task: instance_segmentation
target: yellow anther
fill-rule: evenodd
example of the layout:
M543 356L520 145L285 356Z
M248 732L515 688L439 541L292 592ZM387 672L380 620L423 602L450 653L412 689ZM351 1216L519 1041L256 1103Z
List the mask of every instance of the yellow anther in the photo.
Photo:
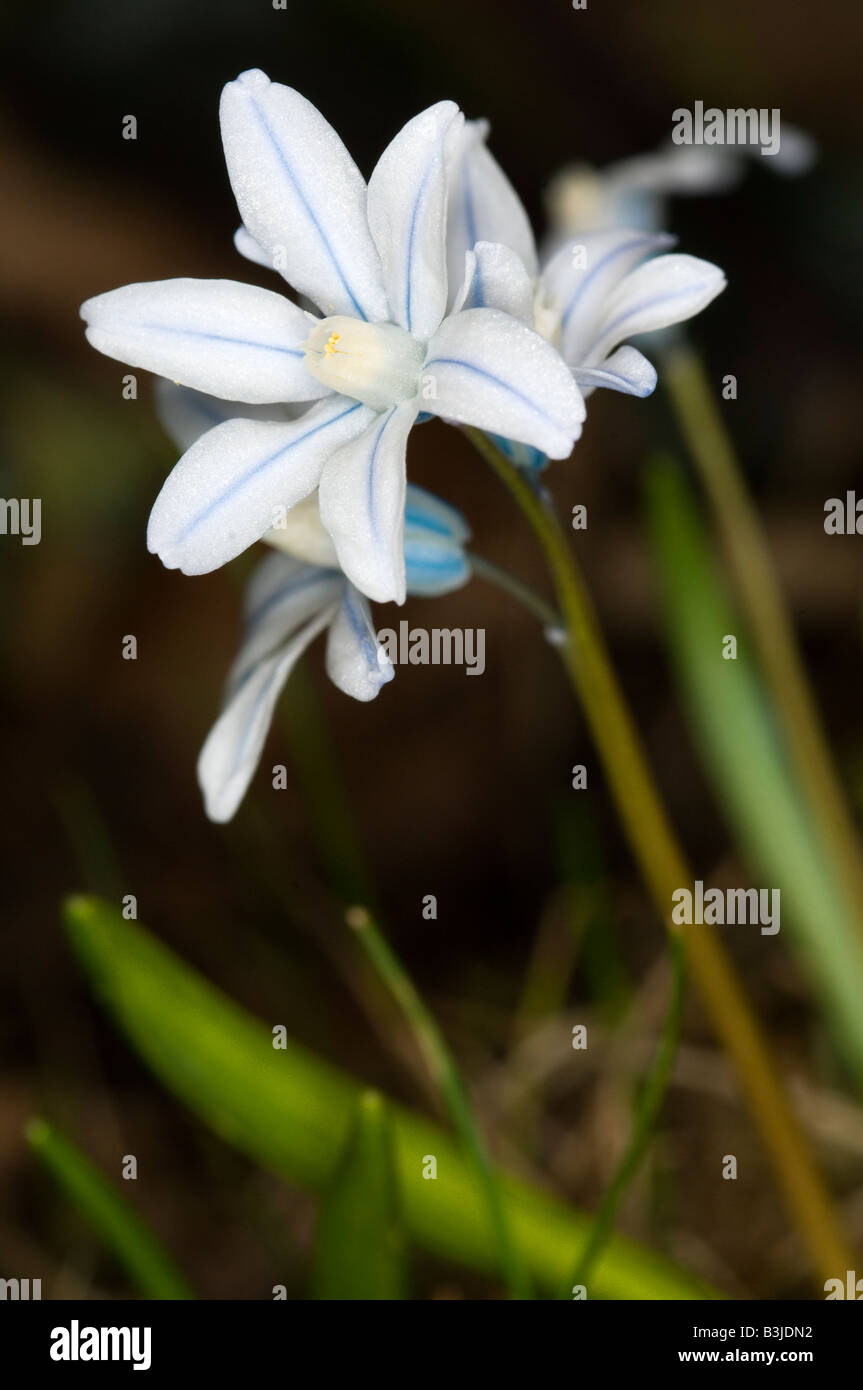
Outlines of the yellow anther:
M338 350L335 345L340 339L340 334L334 331L330 336L325 346L324 353L325 358L328 358L335 354Z

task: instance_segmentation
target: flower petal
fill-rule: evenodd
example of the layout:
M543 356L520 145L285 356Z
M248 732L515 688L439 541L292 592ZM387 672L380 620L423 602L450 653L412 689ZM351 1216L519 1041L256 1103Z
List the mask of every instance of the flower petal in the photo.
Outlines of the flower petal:
M525 325L494 309L471 309L446 319L432 340L422 375L424 405L438 416L477 426L533 446L553 458L567 457L580 434L585 412L583 400L566 364L554 348Z
M448 178L447 154L458 137L463 119L455 103L445 100L425 110L408 122L383 152L371 176L368 189L368 220L381 260L393 320L424 341L434 332L444 315L447 298L446 249L445 237Z
M273 258L255 239L243 224L236 231L233 238L235 249L245 258L254 263L270 270L274 270Z
M225 822L231 819L243 798L260 759L277 699L291 671L304 650L331 619L335 611L334 604L318 613L281 648L248 670L244 680L234 687L222 712L208 735L198 760L198 780L204 797L206 813L212 821Z
M157 377L154 388L157 415L163 427L181 451L187 450L204 433L229 419L238 418L277 421L283 422L296 417L306 408L306 404L286 405L273 404L256 406L211 396Z
M316 488L324 465L331 452L359 433L373 417L371 410L337 395L310 408L300 419L285 423L232 419L209 431L186 452L166 481L154 505L148 527L148 549L158 554L167 568L179 568L186 574L204 574L229 561L261 537L273 523L276 506L291 506Z
M255 286L224 280L177 279L128 285L87 300L79 312L88 325L86 335L91 345L106 355L214 396L254 403L318 399L327 391L305 369L303 344L310 332L310 317L282 295Z
M603 387L643 398L649 396L655 388L657 380L656 370L643 354L631 346L626 346L619 349L596 367L583 367L574 369L575 380L585 395L595 387Z
M344 313L378 322L389 317L378 255L367 226L365 181L335 131L312 104L291 88L270 81L262 71L252 69L224 87L220 110L224 150L231 183L245 228L289 283L317 303L325 315Z
M468 523L457 509L425 489L415 484L408 484L406 491L405 520L406 528L461 543L465 542L470 538L471 532Z
M532 327L534 323L534 284L517 254L504 245L481 241L467 254L463 286L453 305L452 314L468 308L485 307L497 309L509 314Z
M461 137L460 149L452 163L447 231L450 290L453 298L463 277L466 254L480 241L506 245L517 255L532 278L538 271L535 243L527 214L517 194L485 143L489 128L486 120L466 123Z
M669 245L674 239L663 235L624 229L607 232L596 232L569 239L555 254L544 269L541 277L543 296L555 305L560 316L562 355L572 368L586 361L586 349L595 339L607 304L617 285L644 257Z
M341 568L358 589L373 600L403 602L405 597L404 533L406 484L405 455L408 433L416 418L416 407L406 403L379 416L364 432L330 458L322 476L319 494L321 518L333 539Z
M305 563L292 556L272 552L255 569L246 587L244 598L244 626L241 644L228 676L226 687L228 695L243 681L251 668L271 654L319 612L339 602L345 582L339 571Z
M713 264L688 255L673 254L655 257L628 274L607 302L596 328L596 337L584 350L584 362L589 365L604 358L613 347L628 337L657 330L689 319L708 305L725 288L726 280L721 269Z
M463 548L471 532L465 520L457 510L425 490L409 483L407 490L404 538L407 592L414 595L435 596L453 591L468 581L472 572Z
M337 612L330 625L327 640L326 663L327 673L335 685L345 693L360 701L369 701L377 695L382 685L393 679L394 671L392 663L386 652L377 640L367 600L351 583L343 585L342 599Z

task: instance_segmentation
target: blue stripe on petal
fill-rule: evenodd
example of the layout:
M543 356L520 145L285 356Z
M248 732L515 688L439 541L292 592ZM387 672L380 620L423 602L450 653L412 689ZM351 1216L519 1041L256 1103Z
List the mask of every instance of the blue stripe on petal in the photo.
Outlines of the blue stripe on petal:
M528 407L531 411L556 429L560 429L558 422L547 412L543 410L529 397L496 375L465 360L452 358L438 358L427 361L423 368L423 373L429 373L434 366L443 365L449 365L462 369L499 387Z
M600 272L616 260L643 245L646 250L654 245L657 239L653 234L649 236L642 234L616 246L597 261L582 278L562 313L561 320L561 328L565 329L570 317L578 305L583 294Z
M217 498L186 525L173 544L180 545L205 521L246 487L250 481L262 472L280 462L294 449L323 430L327 429L363 407L358 403L349 407L338 415L319 424L293 440L287 445L280 448L271 455L258 463L243 476L235 481Z
M215 334L191 328L148 322L142 322L140 328L164 333L197 338L203 341L221 342L258 350L276 352L302 359L306 355L303 348L290 348L277 344L262 343L227 335Z
M308 198L277 139L265 114L253 96L249 96L250 104L275 151L282 169L293 186L347 294L360 317L367 320L365 311L352 290L345 273L310 203Z

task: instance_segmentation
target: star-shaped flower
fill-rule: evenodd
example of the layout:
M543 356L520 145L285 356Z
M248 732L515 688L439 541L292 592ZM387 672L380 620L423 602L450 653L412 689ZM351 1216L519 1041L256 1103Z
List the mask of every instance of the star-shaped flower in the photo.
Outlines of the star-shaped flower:
M409 121L383 153L367 185L336 133L314 106L298 93L253 70L225 86L221 107L222 134L229 174L246 232L259 254L324 315L319 318L273 291L231 281L178 280L131 285L87 301L82 307L90 343L108 355L217 397L257 405L313 401L298 417L287 420L232 418L211 429L184 454L162 489L149 520L148 545L167 565L195 575L223 565L266 533L278 509L290 508L319 488L320 514L346 576L371 599L402 601L405 595L404 527L406 437L421 412L495 431L556 457L566 457L580 432L585 405L559 353L529 326L495 307L469 307L447 315L446 222L450 160L464 121L453 102L441 102Z

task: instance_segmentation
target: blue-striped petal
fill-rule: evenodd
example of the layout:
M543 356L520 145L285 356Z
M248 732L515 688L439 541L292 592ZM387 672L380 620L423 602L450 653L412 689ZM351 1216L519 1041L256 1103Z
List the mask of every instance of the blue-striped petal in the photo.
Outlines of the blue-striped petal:
M79 312L88 325L86 335L91 345L108 356L217 397L259 404L320 398L327 391L305 371L303 345L310 331L310 316L284 296L255 286L232 281L181 279L128 285L87 300Z
M336 395L311 407L299 419L286 423L232 419L207 432L187 451L167 479L154 505L148 528L148 546L170 568L179 568L186 574L206 573L229 561L261 537L273 524L278 506L290 507L315 490L328 457L362 430L375 416L368 408Z
M306 563L292 556L276 552L268 555L256 568L247 584L244 596L244 620L242 640L228 677L226 689L231 692L243 681L249 671L321 611L340 601L344 580L338 571Z
M368 603L364 596L350 583L343 583L341 602L330 624L327 639L326 664L327 673L335 685L345 693L360 701L369 701L377 695L382 685L393 679L394 671L390 658L377 640Z
M330 458L323 473L319 493L321 520L333 539L341 569L360 591L373 600L403 602L405 593L404 529L406 484L405 459L407 437L418 413L413 405L405 404L382 414L360 435Z
M348 314L377 322L389 317L379 258L366 222L366 184L336 132L312 104L291 88L270 81L262 71L252 69L224 87L220 109L223 141L228 171L242 220L250 235L289 283L319 306L325 315Z
M447 299L446 247L445 236L448 174L447 153L458 137L463 118L454 102L442 101L410 120L383 152L370 179L368 190L368 222L381 259L392 319L423 341L433 333L444 315Z
M672 237L629 229L619 229L614 231L590 233L569 239L555 254L542 271L541 290L544 300L555 307L560 318L561 352L571 366L582 365L587 349L594 341L608 301L620 281L646 256L669 245L673 241Z
M465 545L471 533L465 519L456 509L422 488L410 483L407 488L404 542L407 592L414 595L433 596L446 593L462 586L470 578L471 570L465 554Z
M211 730L199 756L197 771L208 817L213 821L225 822L231 819L243 798L260 759L277 699L291 671L304 650L327 625L335 613L335 604L320 611L275 652L249 668L244 678L232 688L222 712Z
M536 276L538 269L535 243L527 214L516 192L485 144L489 129L487 121L473 121L464 126L451 168L447 229L450 296L453 303L464 273L465 257L479 242L498 243L510 248L518 257L531 277Z
M496 243L478 242L471 252L467 252L464 283L452 309L453 314L467 308L487 307L497 309L509 314L532 327L534 326L534 283L517 254L505 246Z
M535 447L552 458L567 457L580 434L585 412L583 400L570 371L555 349L531 329L507 315L491 309L472 309L447 318L432 340L422 374L424 405L440 417L473 425Z
M616 345L629 337L658 330L685 321L701 311L726 287L725 277L719 266L685 254L670 254L651 259L628 274L609 298L596 328L594 340L585 347L584 360L587 364L602 361Z
M574 377L585 396L595 387L603 387L642 398L652 394L657 382L656 369L641 352L629 345L619 349L596 367L574 368Z

